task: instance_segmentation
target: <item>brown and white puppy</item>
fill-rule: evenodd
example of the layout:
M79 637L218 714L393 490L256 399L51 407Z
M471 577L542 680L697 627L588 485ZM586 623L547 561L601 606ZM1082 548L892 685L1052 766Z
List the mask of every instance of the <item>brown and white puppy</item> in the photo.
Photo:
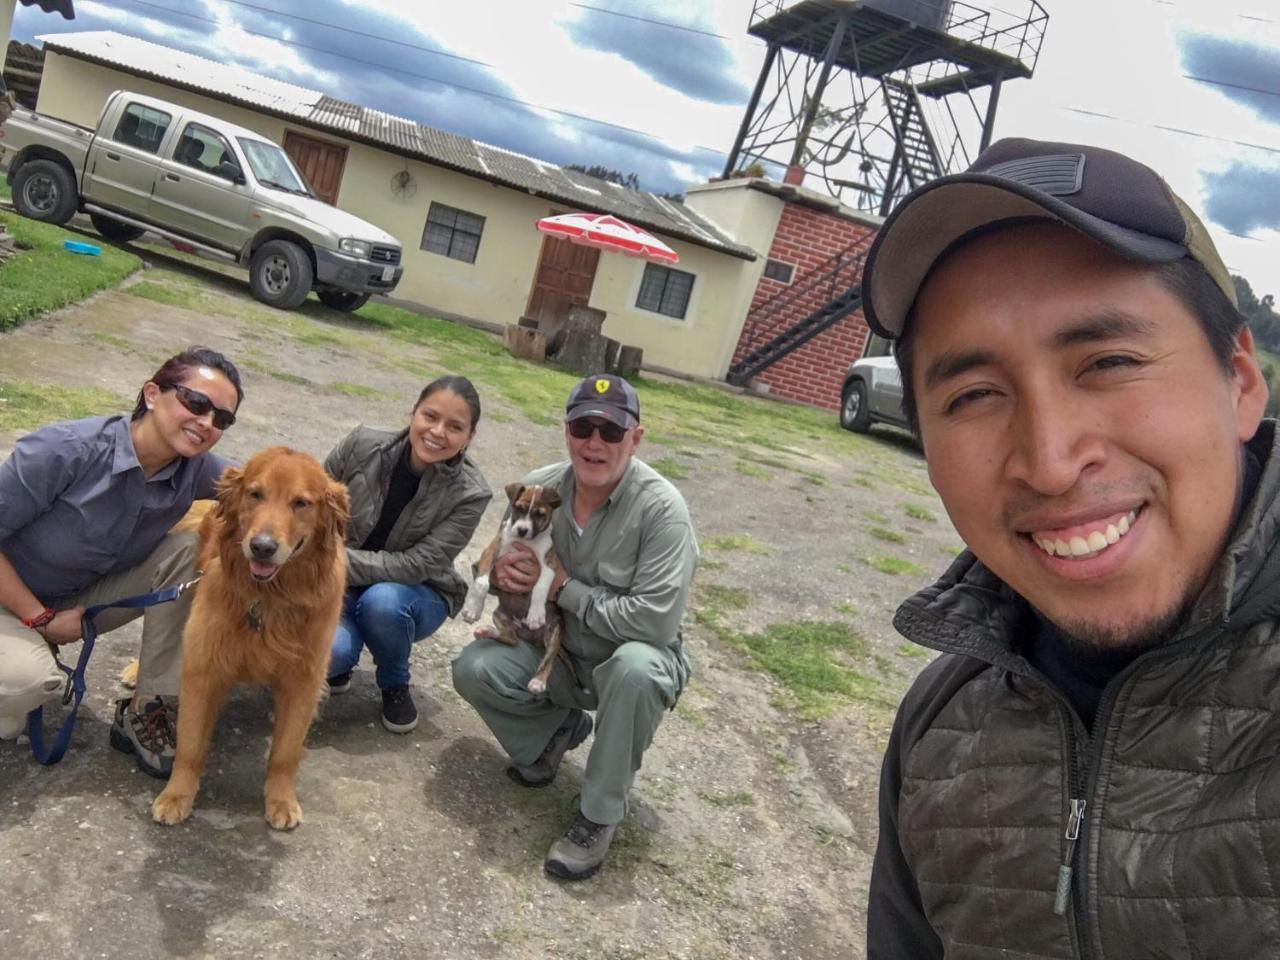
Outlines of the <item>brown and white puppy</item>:
M494 587L499 597L499 605L494 614L494 627L480 626L473 632L476 639L494 639L512 645L525 641L542 645L546 653L527 686L532 693L544 693L554 660L558 655L573 674L573 667L562 648L563 620L556 604L547 599L551 582L562 566L552 544L551 523L553 512L562 503L559 494L550 487L512 483L505 488L510 502L509 510L494 539L485 549L478 564L475 581L468 593L462 612L463 619L470 624L480 619L491 586L489 575L497 559L509 551L516 541L523 542L536 556L540 565L540 576L529 594L510 594Z

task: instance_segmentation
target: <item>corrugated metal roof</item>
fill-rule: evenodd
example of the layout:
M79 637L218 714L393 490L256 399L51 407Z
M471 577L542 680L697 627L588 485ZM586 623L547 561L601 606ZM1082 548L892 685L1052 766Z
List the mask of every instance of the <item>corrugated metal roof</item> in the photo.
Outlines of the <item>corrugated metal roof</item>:
M39 36L46 49L106 65L121 71L189 89L217 99L296 121L542 197L585 211L613 214L651 230L744 259L756 260L756 252L737 242L708 219L685 206L648 193L632 190L539 160L366 107L336 99L319 92L258 75L239 67L218 63L188 53L110 31L92 31Z

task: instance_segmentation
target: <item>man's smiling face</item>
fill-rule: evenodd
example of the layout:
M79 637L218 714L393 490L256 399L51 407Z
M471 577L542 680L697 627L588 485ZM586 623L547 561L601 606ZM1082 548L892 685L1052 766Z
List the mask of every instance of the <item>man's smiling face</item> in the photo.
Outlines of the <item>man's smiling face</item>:
M1147 640L1168 626L1201 589L1228 536L1240 482L1241 443L1253 437L1267 397L1247 329L1240 334L1229 373L1215 357L1197 320L1148 268L1130 264L1072 230L1048 222L1003 229L966 244L937 267L922 289L914 310L914 385L930 475L961 537L986 566L1066 633L1091 646L1117 646Z

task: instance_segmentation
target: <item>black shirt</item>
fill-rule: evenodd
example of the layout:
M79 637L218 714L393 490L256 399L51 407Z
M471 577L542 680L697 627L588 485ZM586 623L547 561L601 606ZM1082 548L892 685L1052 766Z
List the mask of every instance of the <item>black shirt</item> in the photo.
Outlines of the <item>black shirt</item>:
M401 514L417 492L421 477L412 470L410 463L410 449L407 441L402 456L398 458L389 481L389 487L377 523L362 545L361 550L378 551L383 550L390 532Z

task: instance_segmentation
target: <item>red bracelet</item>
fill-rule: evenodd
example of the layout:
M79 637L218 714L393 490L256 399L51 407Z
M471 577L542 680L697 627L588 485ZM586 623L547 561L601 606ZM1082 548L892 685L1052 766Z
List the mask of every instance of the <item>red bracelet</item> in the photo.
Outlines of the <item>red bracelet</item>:
M38 629L47 625L55 618L57 612L47 606L42 612L31 618L21 618L21 623L28 628Z

